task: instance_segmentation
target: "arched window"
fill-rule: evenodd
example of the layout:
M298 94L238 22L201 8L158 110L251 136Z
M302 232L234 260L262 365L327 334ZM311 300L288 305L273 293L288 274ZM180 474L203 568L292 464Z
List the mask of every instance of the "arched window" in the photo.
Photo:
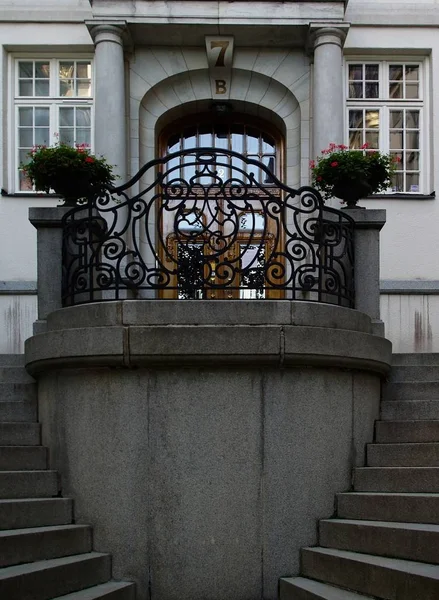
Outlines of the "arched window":
M209 148L232 150L248 158L262 162L277 178L282 178L282 136L275 128L261 120L244 115L233 114L217 118L210 113L182 119L171 124L164 129L160 137L160 155L165 156L179 151L204 147ZM241 169L245 172L253 172L257 181L263 184L273 184L272 178L264 172L251 165L247 165L240 159L231 156L230 161L231 166ZM185 166L185 157L174 158L168 165L175 170L175 176L188 180L194 173L194 168ZM227 169L222 169L219 175L224 181L230 174ZM187 157L186 162L191 161Z
M165 209L159 214L160 232L165 245L161 258L174 272L171 283L172 290L162 292L163 297L174 297L190 299L253 298L276 297L281 293L277 290L266 290L264 286L266 255L275 242L274 225L263 211L264 194L258 195L257 190L250 201L233 200L233 210L238 210L242 202L242 211L232 217L226 201L215 187L215 178L210 175L197 175L196 183L213 186L207 195L193 193L191 179L199 168L193 154L184 152L204 148L233 151L241 156L220 155L215 173L225 184L230 176L235 181L240 175L252 173L259 186L270 188L271 197L280 197L280 189L276 188L272 174L282 181L282 137L278 130L265 121L245 115L231 114L218 116L212 112L184 118L173 122L163 129L159 137L159 151L161 158L175 153L179 154L166 162L166 181L190 190L186 207L177 192L174 201L170 187ZM253 164L247 164L244 159L251 159L266 165L269 173ZM246 175L241 178L248 183Z

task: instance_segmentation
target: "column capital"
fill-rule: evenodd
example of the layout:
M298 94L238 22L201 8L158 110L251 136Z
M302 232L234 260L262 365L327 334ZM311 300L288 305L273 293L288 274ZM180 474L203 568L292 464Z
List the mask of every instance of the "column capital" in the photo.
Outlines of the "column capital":
M311 52L321 45L328 44L336 44L342 48L346 39L350 27L350 23L310 23L308 33L308 39L307 46Z
M125 21L118 21L110 22L93 20L95 21L86 21L85 23L96 46L101 42L112 42L123 46L129 43L129 35L127 25Z

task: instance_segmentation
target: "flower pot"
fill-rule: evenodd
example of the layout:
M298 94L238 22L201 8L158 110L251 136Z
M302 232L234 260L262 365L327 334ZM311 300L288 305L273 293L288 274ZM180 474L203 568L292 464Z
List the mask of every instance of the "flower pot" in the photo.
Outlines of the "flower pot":
M333 195L345 202L347 208L358 208L357 203L360 199L370 194L372 189L370 185L365 180L356 180L354 181L341 182L333 186Z

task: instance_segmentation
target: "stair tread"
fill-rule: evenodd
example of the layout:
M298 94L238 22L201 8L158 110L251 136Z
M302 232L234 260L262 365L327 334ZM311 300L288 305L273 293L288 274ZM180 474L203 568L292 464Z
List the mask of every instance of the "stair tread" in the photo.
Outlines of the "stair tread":
M47 570L52 568L81 562L96 558L109 556L108 553L90 552L76 555L27 563L0 568L0 582L10 577L14 577L30 573Z
M65 595L56 597L52 600L92 600L99 599L102 594L125 589L132 587L136 584L129 582L123 582L111 581L109 582L78 591Z
M426 531L439 533L439 525L424 523L414 523L395 521L397 522L383 521L350 519L336 518L331 519L322 519L319 523L336 523L346 525L357 525L367 527L378 527L392 529L406 529L416 531Z
M336 494L339 496L376 496L380 496L394 497L392 496L401 497L410 497L435 498L439 499L439 493L427 492L401 492L361 491L354 491L350 492L343 492Z
M16 529L0 530L0 540L5 538L12 537L19 535L21 536L53 532L70 530L72 531L84 529L90 529L91 525L81 524L65 524L63 525L45 526L24 528Z
M391 558L380 556L330 548L318 547L303 548L305 551L319 554L323 554L343 559L351 560L360 563L373 565L408 573L415 575L428 577L439 581L439 565L435 565L427 563L423 563L410 560L395 558Z
M345 589L303 577L296 577L292 578L282 578L282 581L290 583L304 590L317 594L324 600L374 600L371 596L367 596Z

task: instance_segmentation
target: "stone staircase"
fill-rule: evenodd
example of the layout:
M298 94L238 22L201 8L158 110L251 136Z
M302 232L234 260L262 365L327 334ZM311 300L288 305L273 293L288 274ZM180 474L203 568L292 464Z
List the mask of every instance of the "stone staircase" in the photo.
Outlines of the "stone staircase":
M17 355L0 355L0 600L135 600L135 587L133 583L111 581L111 555L92 551L92 531L89 526L74 524L72 499L61 497L58 473L47 468L47 449L40 445L40 426L37 421L36 383L24 370L23 356Z
M389 381L384 387L380 421L376 423L375 442L367 447L367 467L354 469L353 492L338 494L336 500L336 517L320 521L319 547L303 548L301 558L301 577L283 578L280 583L280 600L439 600L439 354L394 355L393 367Z

